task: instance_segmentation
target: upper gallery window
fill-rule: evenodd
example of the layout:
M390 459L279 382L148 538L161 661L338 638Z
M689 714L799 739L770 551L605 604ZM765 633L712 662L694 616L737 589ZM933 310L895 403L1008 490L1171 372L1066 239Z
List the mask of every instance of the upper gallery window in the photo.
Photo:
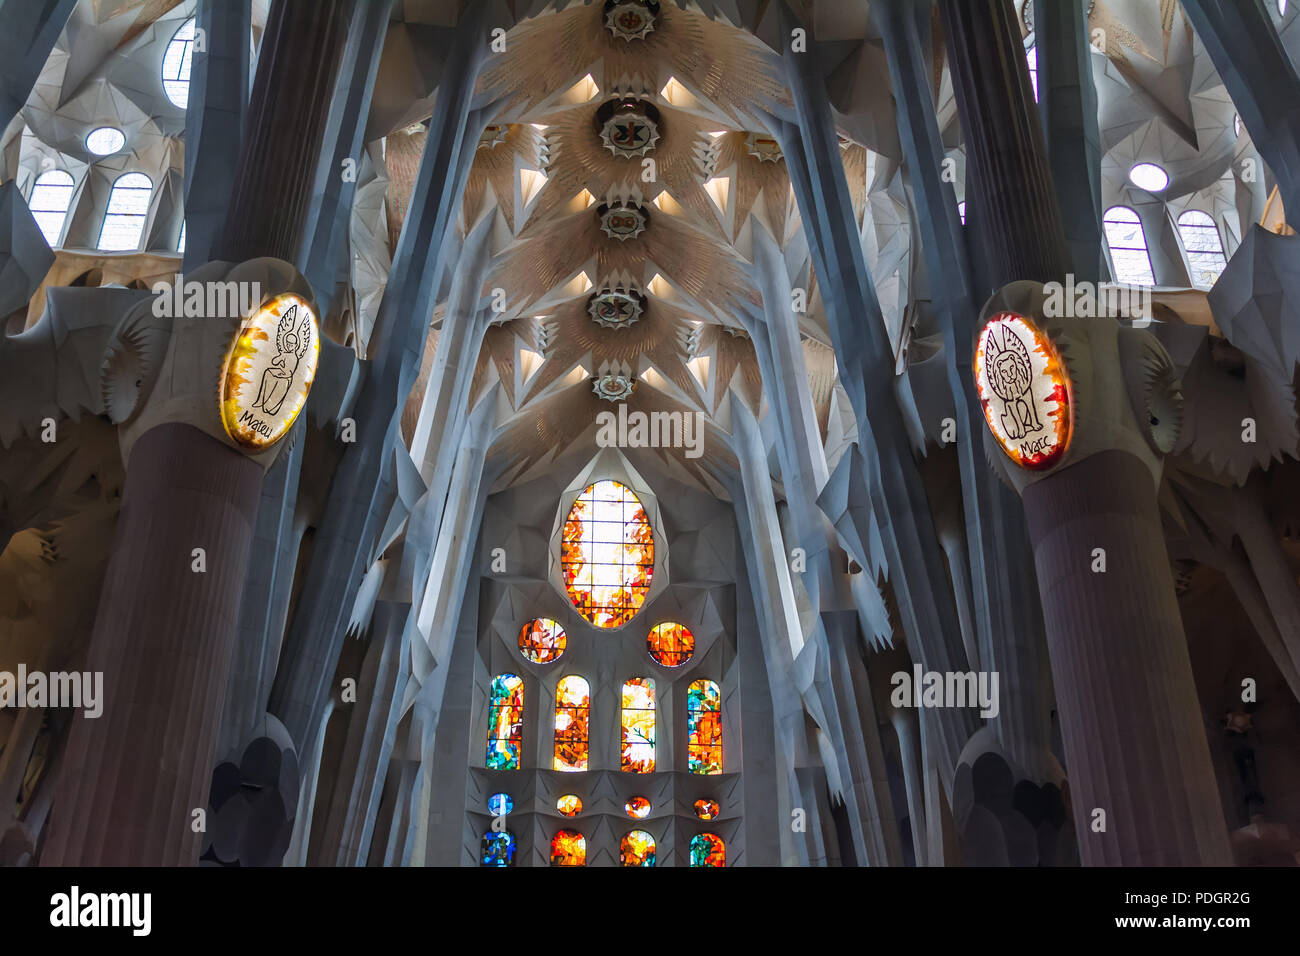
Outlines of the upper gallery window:
M121 150L125 143L125 136L121 130L113 127L100 127L91 131L86 138L85 143L88 150L97 155L110 155Z
M29 201L29 208L50 247L57 246L61 238L66 215L74 189L74 178L64 170L48 170L38 177L32 189Z
M1107 242L1114 267L1116 281L1132 285L1154 285L1155 281L1148 252L1144 231L1137 213L1128 207L1114 206L1106 211L1103 222Z
M611 480L601 480L590 485L578 496L564 522L561 549L561 568L568 597L586 620L600 628L618 628L629 622L645 603L654 566L654 546L652 529L644 508L634 493L624 485Z
M655 770L656 715L655 710L655 687L653 678L630 678L621 687L621 760L620 769L625 772L649 773Z
M648 651L653 660L663 666L674 667L684 664L690 660L693 654L695 643L694 635L686 626L671 622L664 622L654 627L646 638Z
M486 758L485 764L488 769L519 769L522 744L522 731L524 696L523 680L515 674L500 674L493 679L489 697L489 711Z
M195 21L192 17L179 28L168 45L163 58L161 74L164 91L170 102L183 109L187 108L195 33Z
M118 178L113 185L96 249L107 251L133 251L139 249L147 215L152 189L152 181L143 173L126 173Z
M1209 215L1199 210L1187 210L1178 217L1179 231L1187 257L1191 279L1196 288L1207 289L1212 287L1227 264L1217 227Z
M570 675L561 679L557 685L554 738L554 769L558 771L579 772L588 770L589 720L590 691L588 682L580 676Z
M693 682L688 686L687 709L688 752L688 772L695 774L722 774L722 737L720 692L717 684L711 680L701 679Z

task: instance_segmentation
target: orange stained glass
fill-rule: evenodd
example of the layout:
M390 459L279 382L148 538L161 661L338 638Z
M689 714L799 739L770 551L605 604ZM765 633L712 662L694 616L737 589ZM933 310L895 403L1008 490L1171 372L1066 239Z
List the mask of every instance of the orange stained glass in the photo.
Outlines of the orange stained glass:
M666 622L658 625L651 630L647 638L647 647L652 659L663 666L676 667L688 662L693 654L695 643L694 635L686 626L676 623Z
M519 769L522 743L523 700L524 692L523 681L518 675L502 674L493 679L490 692L487 745L485 764L488 769Z
M590 692L588 682L580 676L570 675L559 680L556 693L554 770L572 772L586 771L588 767L589 720Z
M720 692L717 684L710 680L696 680L689 685L687 700L688 767L689 773L709 775L722 773L722 736Z
M634 830L625 835L620 844L620 861L623 866L630 866L653 867L655 863L655 841L652 835L643 830Z
M561 569L568 597L586 620L600 628L617 628L629 623L645 602L654 568L654 549L653 534L646 512L635 494L623 484L610 480L601 480L590 485L578 496L564 522L561 549Z
M571 817L575 816L582 811L583 805L581 800L577 795L571 794L566 794L559 797L556 804L557 811L562 815L567 817Z
M651 810L651 803L649 799L643 796L632 796L625 804L625 811L628 816L635 819L642 819L648 816Z
M623 684L621 696L621 770L625 772L649 773L655 770L655 688L653 678L631 678Z
M586 842L582 834L574 830L562 829L555 834L551 843L551 866L583 866L586 862Z
M693 836L690 842L690 867L725 867L725 843L720 837L711 833L704 833Z
M707 821L712 820L718 817L720 813L720 807L717 801L709 799L701 799L695 801L693 806L698 819Z
M546 618L537 618L526 623L521 630L518 639L518 645L525 658L534 663L548 663L559 659L566 649L567 639L566 633L556 621Z

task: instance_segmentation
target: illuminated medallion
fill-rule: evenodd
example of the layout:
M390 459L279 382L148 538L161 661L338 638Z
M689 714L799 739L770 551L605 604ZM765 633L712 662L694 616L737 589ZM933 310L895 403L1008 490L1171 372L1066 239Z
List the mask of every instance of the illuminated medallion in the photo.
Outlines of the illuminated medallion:
M710 799L700 799L695 801L693 805L696 814L699 819L705 821L716 819L720 813L720 807L717 801Z
M1003 311L990 319L980 333L974 357L974 371L977 389L989 428L1005 453L1021 467L1036 470L1048 469L1059 460L1068 446L1071 426L1069 383L1065 369L1052 342L1023 315Z
M316 371L320 349L317 321L311 306L302 296L285 292L267 301L245 323L229 350L221 381L221 416L227 434L237 443L247 448L260 450L271 446L286 434L304 405Z
M630 376L619 373L611 373L598 376L593 379L593 389L596 395L611 402L618 402L626 400L632 394L636 381Z
M606 0L604 6L605 26L610 33L629 42L635 39L642 39L654 30L656 20L660 7L658 0Z
M564 653L567 642L567 636L564 630L556 621L546 618L538 618L527 622L522 628L518 638L518 645L522 654L532 663L549 663L559 659Z
M606 288L591 296L588 303L588 312L594 322L602 327L613 328L622 328L639 321L644 311L645 297L634 290L630 291L622 288Z
M557 812L566 817L571 817L575 816L582 811L583 804L581 800L577 795L571 794L566 794L561 796L557 800Z
M625 97L607 101L598 108L594 117L595 128L602 142L614 155L628 158L643 156L655 147L660 137L660 112L653 104L633 97Z
M745 135L745 148L749 154L764 162L775 162L782 159L782 152L776 139L768 135L750 132Z
M634 819L643 819L648 816L651 810L651 803L649 799L643 796L634 796L625 801L625 813L630 817Z
M597 211L600 227L608 237L622 241L635 238L642 234L649 225L649 216L647 211L639 205L629 202L618 201L599 205Z

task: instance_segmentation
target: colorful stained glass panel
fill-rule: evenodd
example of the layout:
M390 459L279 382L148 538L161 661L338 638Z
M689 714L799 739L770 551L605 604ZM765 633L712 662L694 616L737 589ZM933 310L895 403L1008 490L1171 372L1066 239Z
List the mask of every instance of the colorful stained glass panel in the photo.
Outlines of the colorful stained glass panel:
M687 706L688 756L688 771L695 774L722 774L722 737L720 692L717 684L710 680L698 680L689 684Z
M625 772L649 773L655 770L655 690L653 678L631 678L623 684L621 698L621 770Z
M690 867L725 867L725 845L723 840L715 834L709 833L704 833L693 836L690 842Z
M651 803L649 799L643 796L632 796L625 804L625 811L629 817L636 819L642 819L648 816L651 810Z
M556 833L552 840L551 847L551 866L583 866L586 862L586 846L585 839L582 834L574 830L562 829Z
M705 821L712 820L718 817L720 813L720 807L717 801L709 799L702 799L694 801L694 809L698 818Z
M508 831L501 832L491 832L483 836L481 843L481 865L486 866L504 867L513 865L514 858L517 847L515 837Z
M513 800L507 793L495 793L488 798L487 805L489 813L493 816L502 816L510 813L513 809Z
M568 597L586 620L601 628L618 628L629 622L645 602L653 572L654 558L653 534L646 512L633 492L617 481L603 480L590 485L575 501L564 523L561 550L561 568Z
M580 676L571 675L560 679L556 693L554 770L572 772L586 771L588 767L589 715L590 692L588 682Z
M559 797L556 804L557 810L560 814L567 817L571 817L575 816L582 811L583 805L581 800L577 795L571 794L567 794Z
M651 867L655 866L655 839L648 833L641 830L634 830L625 835L620 844L620 860L623 866L631 866Z
M523 680L515 674L502 674L493 679L490 691L487 749L485 764L488 769L519 769L522 746L523 697L524 691Z
M518 645L525 658L534 663L548 663L559 659L566 649L567 639L566 633L556 621L545 618L539 618L530 621L522 628L518 638Z
M689 661L693 654L695 642L692 632L683 625L666 621L653 628L647 638L647 648L653 660L661 665L671 667L679 666Z

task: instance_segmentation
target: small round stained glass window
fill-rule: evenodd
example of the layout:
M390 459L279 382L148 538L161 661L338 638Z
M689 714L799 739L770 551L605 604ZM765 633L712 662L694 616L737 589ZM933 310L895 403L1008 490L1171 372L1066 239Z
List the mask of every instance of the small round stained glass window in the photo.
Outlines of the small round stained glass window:
M489 813L494 816L503 816L510 813L513 809L513 800L507 793L494 793L488 798L487 805Z
M558 623L553 620L545 618L537 618L525 624L518 637L518 645L525 658L534 663L548 663L559 659L566 649L567 635Z
M626 801L625 806L625 811L628 816L634 819L643 819L648 816L651 810L651 803L649 799L643 796L633 796Z
M668 667L680 666L690 660L693 654L695 643L694 635L686 626L669 621L658 625L651 630L647 638L647 647L650 655L655 662Z
M556 806L557 810L562 816L569 817L575 816L582 811L583 805L581 800L577 795L571 794L566 794L558 797Z
M715 819L720 815L720 807L717 801L709 799L701 799L694 802L694 809L697 817L701 820L707 821Z

